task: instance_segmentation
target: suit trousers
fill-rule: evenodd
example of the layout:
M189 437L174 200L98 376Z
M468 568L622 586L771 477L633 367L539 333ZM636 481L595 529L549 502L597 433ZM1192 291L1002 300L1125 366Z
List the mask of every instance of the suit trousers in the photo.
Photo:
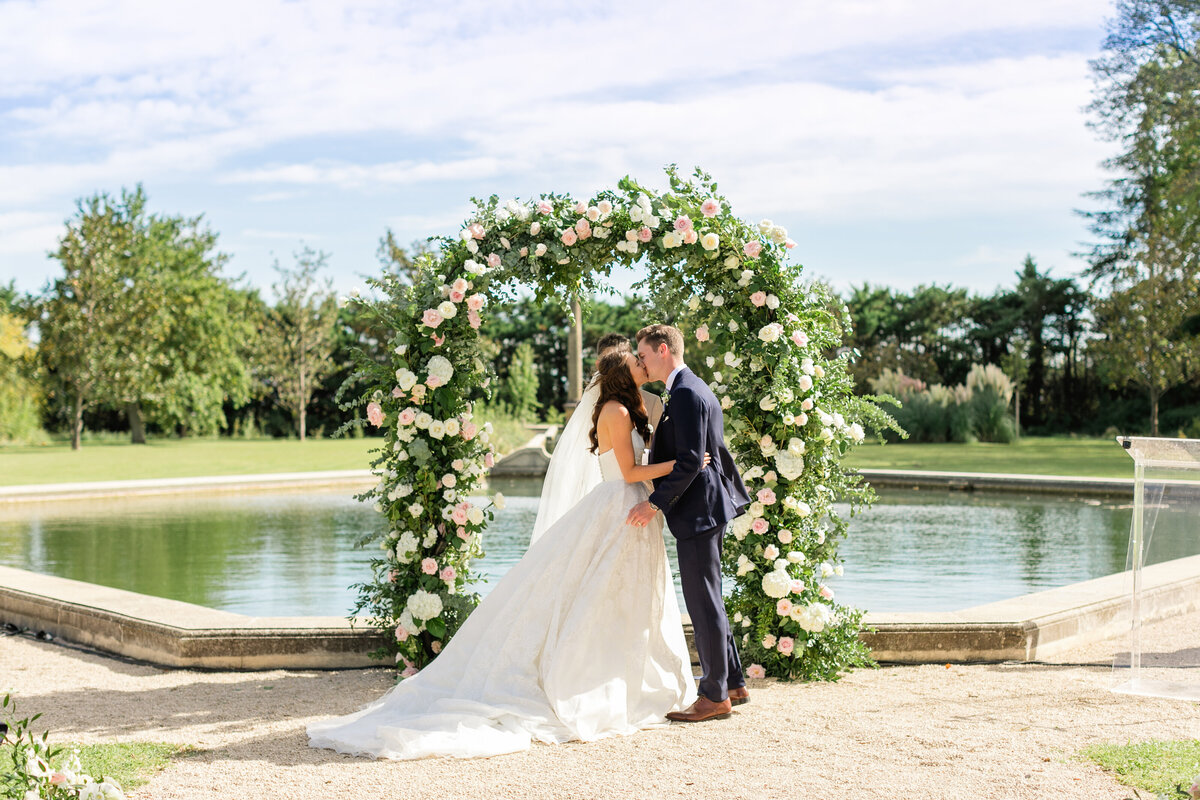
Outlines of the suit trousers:
M739 688L745 685L740 659L726 614L721 588L721 549L726 525L723 525L689 538L676 540L680 578L687 610L693 626L695 641L703 674L699 684L699 693L714 702L725 700L729 689Z

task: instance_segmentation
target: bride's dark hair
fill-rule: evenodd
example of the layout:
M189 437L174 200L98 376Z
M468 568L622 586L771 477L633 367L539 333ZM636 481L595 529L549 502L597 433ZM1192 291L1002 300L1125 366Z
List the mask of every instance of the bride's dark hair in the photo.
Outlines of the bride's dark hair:
M597 363L597 381L600 392L592 416L592 425L589 435L592 447L588 450L594 454L598 449L597 425L600 414L605 404L610 400L616 400L627 408L634 427L646 442L650 439L650 428L647 415L640 391L629 370L627 359L630 354L618 350L601 356Z

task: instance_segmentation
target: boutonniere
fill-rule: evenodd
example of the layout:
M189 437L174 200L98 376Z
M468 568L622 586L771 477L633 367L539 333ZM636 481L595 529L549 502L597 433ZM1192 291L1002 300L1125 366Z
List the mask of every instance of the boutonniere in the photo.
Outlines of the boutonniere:
M664 410L669 403L671 395L669 391L664 393L661 397L661 400L664 408Z

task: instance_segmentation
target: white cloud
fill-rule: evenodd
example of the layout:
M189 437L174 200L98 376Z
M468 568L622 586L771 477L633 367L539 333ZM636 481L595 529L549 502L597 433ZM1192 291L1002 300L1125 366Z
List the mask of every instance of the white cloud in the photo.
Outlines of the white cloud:
M58 239L64 232L64 222L57 214L46 212L8 212L0 214L0 254L8 255L23 254L44 254L57 248Z

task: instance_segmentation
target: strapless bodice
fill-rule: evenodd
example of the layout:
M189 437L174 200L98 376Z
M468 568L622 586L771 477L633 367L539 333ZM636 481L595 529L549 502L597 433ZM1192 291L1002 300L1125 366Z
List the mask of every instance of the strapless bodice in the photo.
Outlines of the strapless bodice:
M615 481L625 481L613 449L609 449L599 455L602 479L606 482ZM635 460L640 465L642 452L645 446L644 440L635 430L631 436Z

